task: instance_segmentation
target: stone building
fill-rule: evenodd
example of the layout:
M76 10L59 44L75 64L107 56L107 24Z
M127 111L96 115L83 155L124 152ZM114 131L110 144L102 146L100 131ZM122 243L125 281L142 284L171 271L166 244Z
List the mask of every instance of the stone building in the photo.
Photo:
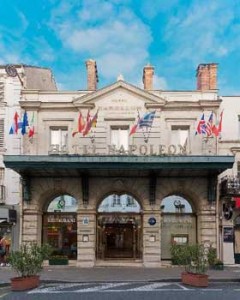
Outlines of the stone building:
M21 96L21 90L26 89L56 90L56 85L53 79L51 71L46 68L40 68L27 65L17 65L13 66L0 66L0 236L5 235L11 243L12 249L16 249L19 244L19 234L20 226L19 203L21 206L21 202L19 175L15 172L9 169L5 168L3 161L3 155L7 154L18 155L22 155L22 140L21 135L14 135L14 139L8 134L13 123L14 114L17 113L21 116L21 109L19 103Z
M233 153L225 141L212 133L213 123L220 119L223 100L219 97L217 87L217 64L200 64L197 70L197 89L186 91L164 91L153 88L154 67L148 65L143 68L143 89L128 83L120 75L115 83L100 89L97 88L98 80L97 66L95 61L89 59L86 63L87 69L87 89L82 91L67 91L31 89L22 89L20 106L29 116L34 114L34 135L29 138L26 134L22 138L22 155L4 155L5 166L17 172L22 177L21 242L34 241L50 243L58 253L66 254L72 262L80 267L89 267L105 265L142 265L148 267L157 267L171 259L170 248L172 244L203 243L217 248L219 255L223 255L222 236L220 189L219 178L226 175L235 163Z

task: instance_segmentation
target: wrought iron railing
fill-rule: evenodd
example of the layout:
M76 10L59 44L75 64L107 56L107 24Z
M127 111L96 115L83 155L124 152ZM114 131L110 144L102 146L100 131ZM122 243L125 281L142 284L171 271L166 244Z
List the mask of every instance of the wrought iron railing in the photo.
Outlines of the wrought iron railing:
M236 176L225 176L221 181L220 187L221 185L220 192L221 196L240 196L240 177Z

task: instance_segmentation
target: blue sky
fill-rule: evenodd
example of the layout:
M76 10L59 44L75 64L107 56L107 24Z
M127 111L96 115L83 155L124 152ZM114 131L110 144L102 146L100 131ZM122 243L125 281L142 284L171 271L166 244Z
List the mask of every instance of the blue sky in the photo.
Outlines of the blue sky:
M21 63L52 68L59 89L86 89L86 74L85 61L90 58L97 60L100 88L114 82L119 74L123 75L125 80L135 85L142 86L142 69L148 62L155 67L154 89L185 90L197 88L195 75L198 64L213 62L219 63L218 76L218 86L220 90L220 95L240 95L240 0L84 0L0 0L0 64Z

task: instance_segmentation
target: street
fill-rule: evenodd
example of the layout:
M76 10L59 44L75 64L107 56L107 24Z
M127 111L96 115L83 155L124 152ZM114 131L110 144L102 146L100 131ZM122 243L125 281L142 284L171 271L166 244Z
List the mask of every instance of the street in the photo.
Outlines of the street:
M6 300L29 299L75 299L88 300L97 299L106 300L104 299L118 300L122 299L127 300L138 299L142 300L151 298L151 300L159 299L163 300L172 299L184 300L186 299L203 300L210 299L212 300L217 299L219 300L228 298L232 300L236 299L240 299L240 282L232 283L234 282L211 282L208 288L196 288L183 285L181 283L171 282L104 282L100 283L64 283L42 284L39 288L26 292L12 292L8 289L1 293L0 298Z

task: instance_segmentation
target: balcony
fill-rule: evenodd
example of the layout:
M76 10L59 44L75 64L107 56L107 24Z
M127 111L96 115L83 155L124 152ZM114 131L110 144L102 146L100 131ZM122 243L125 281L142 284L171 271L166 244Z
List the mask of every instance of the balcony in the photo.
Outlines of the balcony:
M236 176L227 176L223 178L220 184L220 195L221 197L234 196L240 196L240 177Z

